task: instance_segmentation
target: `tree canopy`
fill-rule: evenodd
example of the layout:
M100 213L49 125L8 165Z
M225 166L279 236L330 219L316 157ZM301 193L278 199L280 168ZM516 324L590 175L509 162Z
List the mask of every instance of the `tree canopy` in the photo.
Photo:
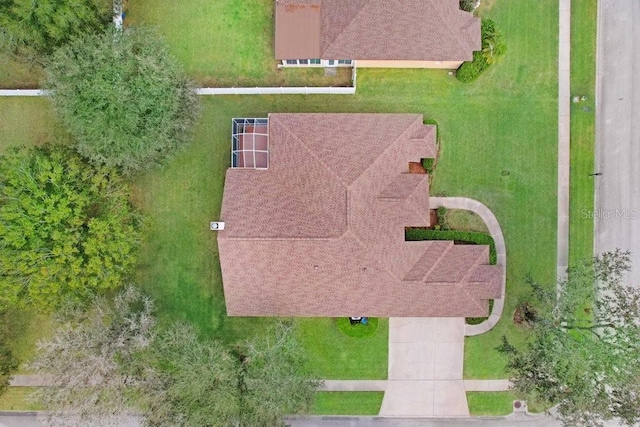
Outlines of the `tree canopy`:
M233 351L216 341L200 341L192 328L184 324L178 324L160 337L156 344L153 360L158 368L154 370L153 379L145 381L146 411L146 421L151 426L174 425L233 425L241 427L261 426L270 427L282 426L284 415L306 412L312 403L317 382L309 379L304 369L305 364L304 351L294 337L292 324L279 323L275 328L264 336L238 346Z
M86 311L68 304L58 315L59 326L52 338L39 342L36 357L30 368L49 380L49 384L35 391L35 397L47 410L49 421L55 425L118 425L135 407L134 381L125 368L135 364L135 357L153 342L155 330L152 301L135 288L130 286L121 291L112 301L97 297Z
M30 57L45 56L50 54L57 48L83 35L101 33L107 28L113 17L113 2L109 0L0 0L0 45L9 50Z
M532 298L535 315L529 317L534 335L524 349L514 346L504 337L500 348L508 357L507 371L514 376L515 389L557 406L557 415L566 425L585 426L600 426L603 421L617 417L628 425L635 425L640 419L640 326L640 289L623 283L623 273L629 269L629 253L614 251L570 270L567 278L558 288L551 291L532 281Z
M318 382L309 379L305 366L304 351L297 342L291 325L282 323L260 338L232 347L219 341L201 339L190 325L183 323L170 324L162 328L157 327L153 314L153 303L134 288L129 287L118 294L114 304L102 298L95 299L88 310L63 309L60 324L53 337L40 343L38 355L31 368L52 381L50 385L38 390L36 397L50 415L50 422L66 425L110 425L121 420L132 412L138 414L143 425L154 426L180 425L258 427L282 426L284 415L304 412L310 407Z
M5 307L30 305L45 310L56 308L64 299L84 299L100 291L119 287L136 260L135 252L140 240L140 217L128 203L128 187L113 170L102 166L92 167L66 148L43 147L30 149L24 148L10 150L0 158L0 262L0 308Z
M123 31L114 31L73 41L56 52L46 68L47 80L46 87L51 90L54 107L75 137L77 151L94 163L121 168L127 173L143 169L159 162L169 155L186 146L191 138L191 130L198 111L197 97L191 86L160 40L148 30L130 28Z

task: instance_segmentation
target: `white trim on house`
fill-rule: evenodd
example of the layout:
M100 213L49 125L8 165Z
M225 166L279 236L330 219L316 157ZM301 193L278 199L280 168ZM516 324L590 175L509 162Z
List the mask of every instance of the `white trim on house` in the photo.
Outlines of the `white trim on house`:
M285 67L289 67L293 68L298 67L353 67L355 64L355 60L346 59L334 60L328 60L315 58L313 59L298 59L280 60L278 64L279 68Z

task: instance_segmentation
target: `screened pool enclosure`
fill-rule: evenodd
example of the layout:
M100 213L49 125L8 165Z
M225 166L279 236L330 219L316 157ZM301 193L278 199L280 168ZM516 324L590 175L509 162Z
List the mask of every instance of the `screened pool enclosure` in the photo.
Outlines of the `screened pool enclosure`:
M234 118L232 121L232 143L231 168L241 168L268 169L269 165L269 157L268 118Z

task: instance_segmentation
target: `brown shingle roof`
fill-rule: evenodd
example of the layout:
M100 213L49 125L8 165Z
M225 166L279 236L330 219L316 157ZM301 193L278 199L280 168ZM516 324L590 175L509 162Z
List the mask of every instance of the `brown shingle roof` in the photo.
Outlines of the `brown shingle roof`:
M428 174L408 174L409 162L436 156L435 127L423 125L422 115L366 114L270 114L269 119L270 166L268 170L232 169L227 170L221 215L226 228L218 233L219 252L228 314L247 316L481 316L487 314L487 299L500 296L500 267L488 266L488 248L484 246L462 246L447 242L405 242L404 237L405 226L428 226Z
M385 60L463 61L471 60L473 51L481 49L480 20L469 13L459 9L458 0L276 0L275 47L276 59L320 58L327 59Z

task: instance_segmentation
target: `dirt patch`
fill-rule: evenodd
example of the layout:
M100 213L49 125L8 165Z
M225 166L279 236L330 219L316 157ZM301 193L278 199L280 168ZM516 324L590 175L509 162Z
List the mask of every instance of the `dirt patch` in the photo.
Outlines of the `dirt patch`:
M514 311L513 320L516 325L523 327L529 327L535 321L537 316L537 312L533 306L527 302L523 302L518 305Z
M433 229L436 224L438 224L438 219L437 210L435 209L430 209L429 214L429 221L430 229Z
M414 174L425 174L427 173L423 166L420 162L409 162L409 173Z

